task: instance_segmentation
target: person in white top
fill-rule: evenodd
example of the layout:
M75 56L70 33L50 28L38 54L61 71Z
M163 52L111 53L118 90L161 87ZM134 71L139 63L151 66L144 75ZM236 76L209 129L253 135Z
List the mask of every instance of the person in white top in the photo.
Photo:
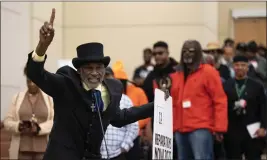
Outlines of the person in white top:
M138 123L136 122L132 123L120 128L114 127L111 125L109 125L106 131L105 135L105 139L103 139L100 150L103 159L107 159L109 158L112 160L126 160L124 153L128 152L133 146L134 144L133 142L138 135L139 131ZM133 104L129 97L123 94L122 95L120 102L120 109L129 108L134 105ZM113 78L112 74L112 70L108 67L106 70L105 78ZM106 145L105 143L106 140Z

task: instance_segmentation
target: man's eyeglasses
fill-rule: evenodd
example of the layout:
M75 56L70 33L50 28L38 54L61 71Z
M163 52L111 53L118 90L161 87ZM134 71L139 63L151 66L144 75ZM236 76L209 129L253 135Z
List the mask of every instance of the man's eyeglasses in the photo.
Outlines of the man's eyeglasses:
M182 53L195 53L195 49L193 48L188 49L182 50Z
M212 54L219 53L215 50L210 50L205 52L208 54Z
M163 55L165 53L162 51L160 52L153 52L153 54L154 56L159 55Z

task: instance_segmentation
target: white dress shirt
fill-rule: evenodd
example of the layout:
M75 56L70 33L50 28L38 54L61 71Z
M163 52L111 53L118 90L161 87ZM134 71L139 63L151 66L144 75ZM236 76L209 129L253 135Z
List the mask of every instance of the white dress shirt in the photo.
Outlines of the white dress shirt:
M109 158L113 158L118 156L121 154L121 150L124 149L125 151L129 151L133 146L134 145L133 142L138 135L139 131L138 122L137 122L126 125L120 128L114 127L111 125L109 125L106 131L105 136L107 148L108 150ZM129 97L123 94L121 98L120 105L120 107L121 109L125 108L129 108L133 106L132 102ZM105 144L104 139L103 139L100 151L101 151L102 158L106 159L108 158Z

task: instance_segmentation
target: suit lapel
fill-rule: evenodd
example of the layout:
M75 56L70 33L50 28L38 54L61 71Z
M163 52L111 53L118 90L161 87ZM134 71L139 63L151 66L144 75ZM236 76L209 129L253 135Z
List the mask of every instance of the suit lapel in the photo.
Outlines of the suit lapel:
M104 114L107 113L109 113L111 109L111 107L114 105L112 105L114 97L112 96L115 94L112 93L113 87L109 84L108 80L104 79L103 84L107 89L109 95L110 101L108 105L106 111L105 109Z
M117 101L120 101L120 97L121 93L120 93L121 91L116 84L113 83L114 80L106 79L103 81L103 86L104 84L106 88L107 88L110 99L110 102L106 110L105 112L104 110L104 115L108 114L108 115L113 114L111 113L116 111L117 110L113 107L117 107Z
M72 111L73 115L76 120L77 124L79 125L82 130L86 130L89 126L88 125L89 120L88 117L89 117L90 111L88 113L88 110L91 106L91 100L89 96L87 95L85 90L82 85L81 81L78 74L75 72L76 73L71 73L71 79L70 79L74 87L74 96L75 102L78 102L78 104L75 104ZM75 96L76 95L78 96Z

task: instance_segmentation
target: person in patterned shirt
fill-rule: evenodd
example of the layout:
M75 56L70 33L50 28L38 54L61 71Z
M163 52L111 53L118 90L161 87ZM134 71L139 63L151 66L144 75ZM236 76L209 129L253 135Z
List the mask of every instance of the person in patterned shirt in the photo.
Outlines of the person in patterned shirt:
M125 153L126 153L132 148L134 144L133 142L138 135L139 130L138 126L138 122L134 122L136 123L132 123L120 128L114 127L110 124L107 129L105 134L105 138L102 142L101 149L100 147L101 154L103 159L107 159L108 157L112 160L126 160ZM133 104L129 97L127 95L123 94L122 95L120 102L120 109L129 108L134 105ZM113 75L113 71L108 67L106 70L105 78L114 78Z

